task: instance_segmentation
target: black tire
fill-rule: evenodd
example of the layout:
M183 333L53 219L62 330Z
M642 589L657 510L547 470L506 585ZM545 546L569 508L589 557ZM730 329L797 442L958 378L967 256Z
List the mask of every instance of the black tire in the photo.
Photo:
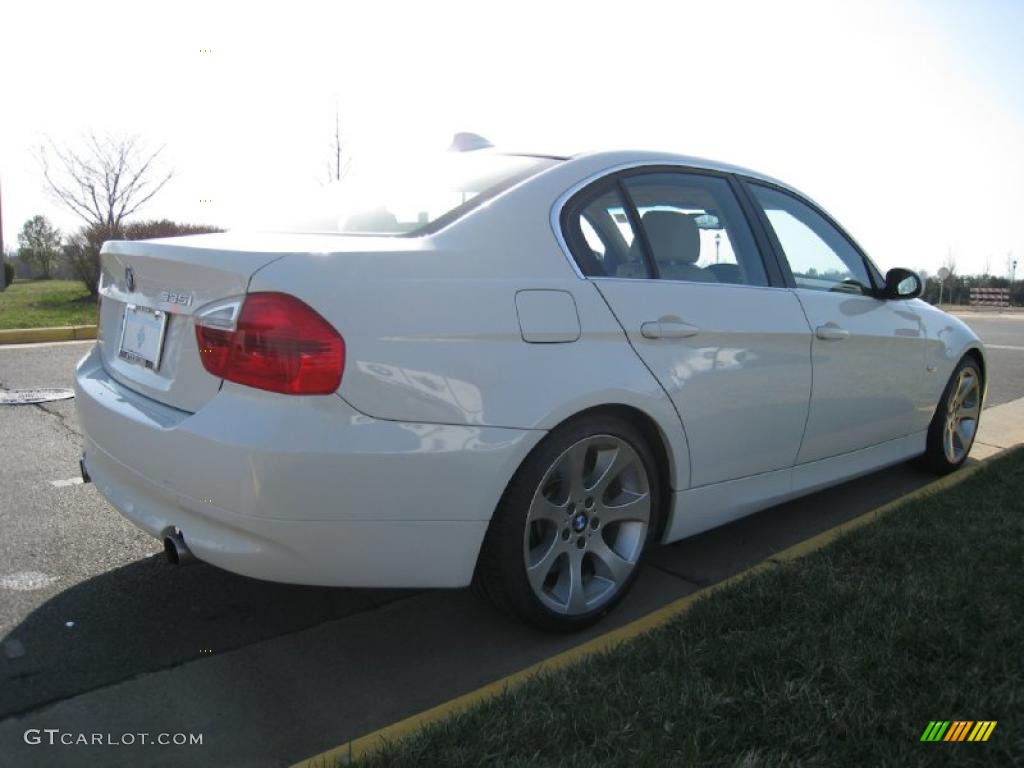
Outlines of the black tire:
M546 631L573 632L592 625L614 608L631 589L639 573L644 556L656 534L660 516L661 488L657 461L642 432L628 421L615 414L595 414L570 420L554 430L530 453L511 480L496 509L483 543L474 580L476 590L510 615ZM580 441L596 441L596 446L585 455L597 459L601 441L608 439L625 442L636 454L623 453L635 468L637 457L646 475L646 489L649 496L649 515L645 533L633 523L612 523L591 532L585 513L582 532L575 528L579 515L568 514L563 526L543 520L529 523L530 510L536 495L547 493L540 484L568 460L569 451L589 444ZM617 536L620 526L632 525L632 568L607 598L593 610L572 614L558 612L542 601L527 578L527 524L543 524L545 530L562 537L562 548L571 548L586 536L588 542L578 546L580 562L589 562L593 580L594 556L588 549L593 537ZM592 504L589 525L603 525L594 519L604 500L590 496L584 501ZM635 493L620 484L617 488L619 493ZM571 501L572 491L565 491L568 496L565 510ZM564 553L563 568L572 555ZM596 462L591 472L599 472ZM625 472L638 472L631 468Z
M926 452L919 458L918 465L930 472L941 475L949 474L961 467L966 460L974 441L981 415L984 381L980 367L975 357L969 354L963 358L954 370L943 392L928 430ZM975 421L973 432L962 456L955 458L948 455L946 443L946 431L952 407L956 405L954 393L964 371L968 371L977 383L976 404L978 417Z

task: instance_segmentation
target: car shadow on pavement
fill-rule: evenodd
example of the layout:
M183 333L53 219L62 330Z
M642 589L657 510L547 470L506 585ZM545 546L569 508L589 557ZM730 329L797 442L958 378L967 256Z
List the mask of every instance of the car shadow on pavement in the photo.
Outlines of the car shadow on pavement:
M781 551L862 514L877 508L936 480L935 475L908 461L770 508L748 517L659 549L652 553L650 560L655 566L703 587L727 578ZM972 458L967 464L976 463Z
M341 589L277 584L244 577L201 563L184 567L171 566L162 555L155 555L109 571L54 594L0 641L4 651L0 658L0 718L137 675L292 632L371 609L413 594L410 590Z

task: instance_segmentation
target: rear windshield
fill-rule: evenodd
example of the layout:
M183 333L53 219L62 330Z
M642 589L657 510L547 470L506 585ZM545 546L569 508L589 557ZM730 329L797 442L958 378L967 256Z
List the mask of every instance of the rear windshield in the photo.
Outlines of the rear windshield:
M421 161L354 173L340 181L328 185L319 193L301 205L301 212L276 229L287 231L355 234L418 235L435 231L513 185L559 162L552 158L520 155L507 155L480 150L472 152L451 152Z

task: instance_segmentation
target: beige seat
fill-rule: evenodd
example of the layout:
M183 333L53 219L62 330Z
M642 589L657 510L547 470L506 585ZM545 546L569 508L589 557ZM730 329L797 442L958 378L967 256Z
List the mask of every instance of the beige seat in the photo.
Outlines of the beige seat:
M715 275L696 265L700 255L700 240L698 228L692 217L681 212L654 210L643 214L642 223L661 277L665 279L707 282L717 282ZM630 249L630 260L617 268L616 275L620 277L646 277L646 268L643 262L640 242L635 238Z

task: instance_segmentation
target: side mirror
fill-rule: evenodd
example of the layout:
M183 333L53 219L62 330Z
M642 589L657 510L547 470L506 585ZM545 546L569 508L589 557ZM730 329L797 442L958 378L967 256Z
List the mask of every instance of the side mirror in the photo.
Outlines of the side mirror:
M907 300L920 296L923 290L923 284L918 274L910 270L901 268L893 268L886 273L885 286L881 293L883 299Z

